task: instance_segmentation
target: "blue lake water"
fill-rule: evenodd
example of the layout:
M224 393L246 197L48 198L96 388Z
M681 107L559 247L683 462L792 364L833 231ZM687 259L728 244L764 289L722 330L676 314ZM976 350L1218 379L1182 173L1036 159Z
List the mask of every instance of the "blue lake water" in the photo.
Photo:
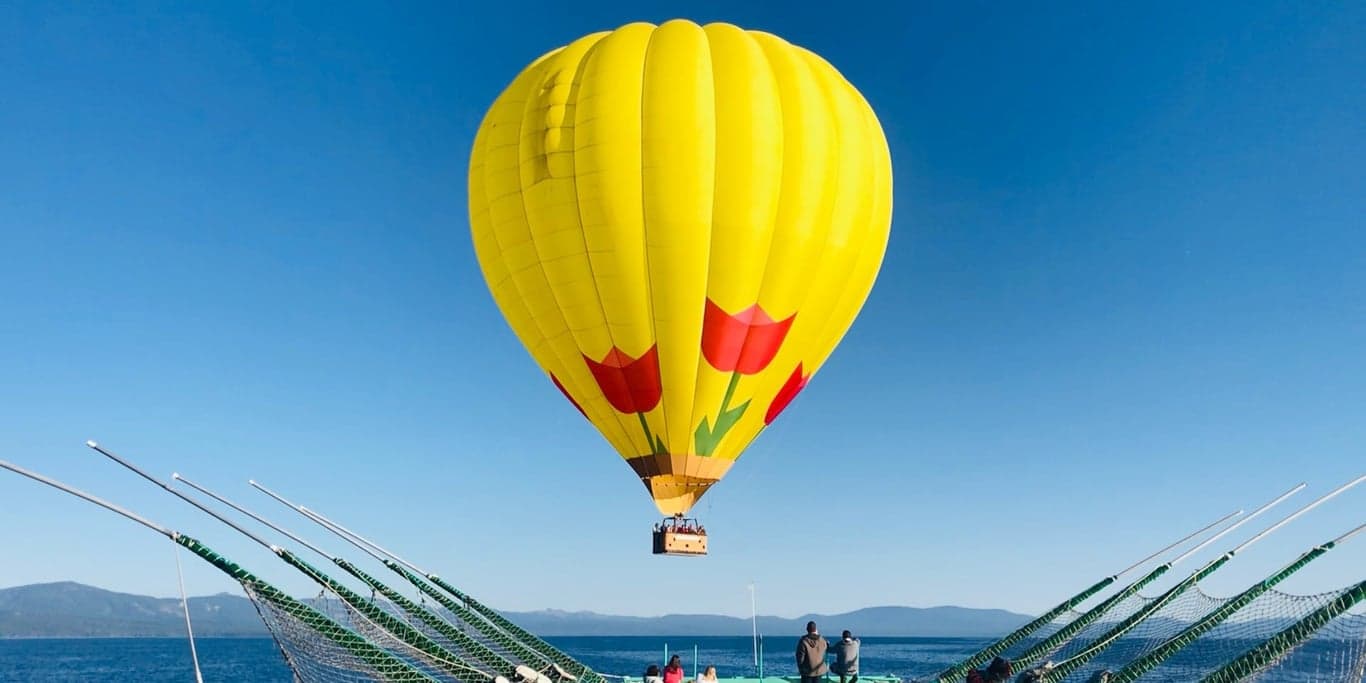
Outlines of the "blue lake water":
M81 681L105 681L117 683L193 682L193 667L186 639L0 639L0 681L34 683ZM695 646L700 665L716 665L721 676L752 675L754 671L752 639L745 637L694 637L678 638L642 637L554 637L546 639L595 669L610 673L640 675L649 663L661 663L665 647L682 656L690 676ZM205 681L290 682L291 674L273 641L268 638L200 638L196 644ZM863 668L865 673L921 673L950 663L984 643L978 639L864 638ZM765 639L766 674L791 675L791 639Z
M99 681L118 683L149 683L194 681L188 641L181 639L0 639L0 681L32 683ZM694 647L699 666L716 665L721 676L754 675L752 639L745 637L638 637L554 637L546 639L600 672L639 675L649 663L661 663L665 648L682 656L688 674L692 675ZM863 638L862 671L866 674L895 674L907 680L939 671L988 642L981 639L943 638ZM289 683L293 678L274 642L268 638L203 638L196 641L205 682L238 682ZM793 638L771 637L764 639L766 675L791 675ZM1318 675L1285 671L1259 680L1326 680Z

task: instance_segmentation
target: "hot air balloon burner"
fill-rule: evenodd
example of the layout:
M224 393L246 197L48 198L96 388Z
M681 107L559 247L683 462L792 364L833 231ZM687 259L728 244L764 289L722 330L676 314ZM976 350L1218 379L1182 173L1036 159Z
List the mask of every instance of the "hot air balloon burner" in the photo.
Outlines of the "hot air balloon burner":
M681 513L663 520L655 525L653 531L653 554L660 555L693 556L705 556L707 552L707 531L696 519L684 517Z

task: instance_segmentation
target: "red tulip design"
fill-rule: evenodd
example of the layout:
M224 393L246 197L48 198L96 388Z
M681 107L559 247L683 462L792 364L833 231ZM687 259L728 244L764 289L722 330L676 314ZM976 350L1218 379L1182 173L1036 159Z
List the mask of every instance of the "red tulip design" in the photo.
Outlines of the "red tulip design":
M573 398L554 374L550 372L550 376L554 384L559 390L571 403L578 411L586 417L586 413L580 404Z
M731 409L730 403L741 376L761 373L776 356L795 318L796 313L780 321L773 320L757 303L735 314L729 314L708 298L705 307L701 346L703 355L711 366L720 371L732 373L715 424L711 425L705 417L694 434L697 455L711 455L722 438L740 419L749 405L749 401Z
M799 363L779 391L766 412L764 421L766 426L772 423L776 418L808 383L810 376L802 374L802 365Z
M654 453L667 453L662 441L650 429L644 414L657 407L662 395L657 345L653 345L637 359L615 347L600 361L595 361L587 356L582 356L601 390L613 408L620 412L637 414Z
M725 372L737 372L744 375L752 375L763 371L777 354L795 318L795 314L781 321L774 321L757 303L733 315L728 314L711 300L706 300L702 338L702 352L708 363L718 370Z

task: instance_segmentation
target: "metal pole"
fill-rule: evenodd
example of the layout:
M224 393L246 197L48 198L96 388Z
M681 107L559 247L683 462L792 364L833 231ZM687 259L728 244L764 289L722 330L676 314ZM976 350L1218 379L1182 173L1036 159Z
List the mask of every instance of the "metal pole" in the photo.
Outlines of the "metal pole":
M1180 556L1169 562L1167 566L1174 566L1184 560L1250 521L1306 487L1306 484L1302 482L1276 498L1258 508L1251 513Z
M179 498L272 551L278 553L282 549L255 535L195 500L150 475L136 466L116 455L92 441L88 441L87 446L111 459L145 479Z
M1244 510L1240 509L1178 540L1121 570L1111 576L1116 579L1151 560L1156 558L1219 525L1233 518L1243 514Z
M751 596L752 627L754 660L756 668L760 666L759 653L759 643L757 627L757 613L756 590L756 584L752 581L748 586Z
M82 499L113 512L164 535L174 540L178 534L119 506L60 482L0 459L0 467L57 489Z
M225 498L183 477L177 473L173 473L172 478L183 483L225 505L243 514L285 536L329 560L336 560L333 556L329 554L287 530L282 528Z
M1325 502L1354 487L1358 484L1366 480L1365 474L1323 496L1249 539L1231 551L1231 554L1235 554L1252 545L1256 542Z
M332 530L339 535L350 536L386 555L409 569L425 576L430 575L425 571L375 543L318 513L303 506L293 503L282 496L254 480L249 480L249 484L282 504L295 510L324 527Z
M762 683L764 679L763 666L764 657L763 654L763 641L760 637L758 647L759 653L758 676L759 682Z

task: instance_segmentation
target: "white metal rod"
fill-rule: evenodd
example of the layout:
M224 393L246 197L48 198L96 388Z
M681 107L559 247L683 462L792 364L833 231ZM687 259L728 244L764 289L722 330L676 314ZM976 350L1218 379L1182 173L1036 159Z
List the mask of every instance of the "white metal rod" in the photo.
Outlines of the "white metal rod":
M282 496L254 480L248 480L250 485L284 505L291 508L322 526L331 530L339 535L350 536L384 554L410 569L425 576L430 576L428 573L360 535L334 522L321 514L287 500Z
M1353 537L1366 530L1366 524L1362 524L1354 529L1340 536L1331 542L1335 545L1340 545Z
M153 477L141 469L92 441L88 441L87 445L94 450L122 465L148 481L186 502L212 517L274 552L278 552L278 548L269 542L250 532L218 513L165 483Z
M390 551L328 518L322 514L304 506L300 506L300 511L321 524L330 528L334 528L370 546L408 568L425 576L431 576L428 573Z
M381 563L387 562L386 558L351 535L345 533L329 522L306 508L302 508L302 512L310 519L335 535L349 543L353 546L362 551Z
M307 518L321 526L372 557L378 561L382 562L385 560L380 555L366 546L321 520L317 519L315 515L301 506L296 506L253 480L249 480L249 484L287 506L302 514Z
M1366 479L1366 475L1362 475L1354 480L1332 491L1288 516L1265 530L1249 539L1230 552L1235 554L1252 545L1266 536L1327 501L1352 488Z
M174 539L177 534L122 507L53 479L0 459L0 467L52 487L118 514L170 538Z
M183 483L225 505L247 516L296 542L329 560L334 560L332 556L287 530L282 528L225 498L185 478L177 473L173 473L172 478Z
M1244 510L1239 509L1192 533L1114 574L1111 578L1117 578L1185 543L1195 538L1233 518L1243 514Z
M1167 564L1173 566L1184 560L1250 521L1306 487L1306 483L1302 482L1276 498L1260 507L1247 516L1239 520L1222 531L1198 545Z

